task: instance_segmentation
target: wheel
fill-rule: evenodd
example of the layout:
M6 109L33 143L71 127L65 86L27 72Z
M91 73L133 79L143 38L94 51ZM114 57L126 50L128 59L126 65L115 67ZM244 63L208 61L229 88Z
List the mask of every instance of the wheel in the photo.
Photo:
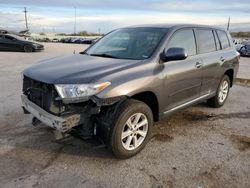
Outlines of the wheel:
M28 45L25 45L24 48L24 52L32 52L33 50L32 46Z
M228 96L230 87L230 80L228 76L226 75L224 75L223 78L222 78L218 88L216 92L216 95L213 97L209 99L208 100L207 102L210 106L218 108L219 107L223 106Z
M151 109L144 103L136 100L129 99L124 102L121 106L120 110L118 110L119 115L118 115L113 127L110 140L110 148L114 154L118 158L127 158L131 157L135 155L143 149L150 138L151 128L153 124L153 117Z

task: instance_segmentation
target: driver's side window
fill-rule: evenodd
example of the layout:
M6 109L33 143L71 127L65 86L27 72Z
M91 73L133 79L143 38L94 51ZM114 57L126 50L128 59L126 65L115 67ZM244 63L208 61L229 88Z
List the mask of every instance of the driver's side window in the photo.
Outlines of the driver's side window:
M175 47L180 48L184 48L188 55L189 56L196 55L196 45L195 40L194 33L192 29L183 29L175 32L170 40L167 45L167 49Z
M12 40L12 42L15 38L7 35L6 34L5 39L10 40Z

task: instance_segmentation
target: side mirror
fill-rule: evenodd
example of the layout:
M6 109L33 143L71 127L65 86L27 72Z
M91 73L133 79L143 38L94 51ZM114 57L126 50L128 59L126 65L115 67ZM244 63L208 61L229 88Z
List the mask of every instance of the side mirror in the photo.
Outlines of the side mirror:
M163 50L165 51L161 53L160 58L163 62L171 61L176 60L182 60L186 59L188 55L187 54L184 48L180 48L174 47L173 48L169 48L167 51Z

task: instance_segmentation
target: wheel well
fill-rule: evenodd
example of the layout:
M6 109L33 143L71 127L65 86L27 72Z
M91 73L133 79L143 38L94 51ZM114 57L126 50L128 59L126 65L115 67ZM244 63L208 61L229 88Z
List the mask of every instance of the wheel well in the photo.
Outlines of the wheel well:
M155 121L159 121L159 106L158 101L156 95L152 92L141 92L143 93L139 93L132 96L131 98L141 101L147 104L150 108L153 114L154 120Z
M230 69L226 71L225 74L226 75L230 78L230 85L232 88L233 82L234 73L233 69Z

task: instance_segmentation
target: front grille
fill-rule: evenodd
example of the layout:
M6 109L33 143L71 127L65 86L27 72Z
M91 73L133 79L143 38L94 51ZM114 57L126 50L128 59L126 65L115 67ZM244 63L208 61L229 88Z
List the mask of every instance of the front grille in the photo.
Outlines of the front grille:
M49 84L35 80L32 79L26 76L24 76L23 85L23 92L28 98L31 101L45 110L50 113L58 115L64 111L65 110L65 106L63 105L61 101L56 100L57 97L58 99L58 95L54 87L54 85L50 84Z

